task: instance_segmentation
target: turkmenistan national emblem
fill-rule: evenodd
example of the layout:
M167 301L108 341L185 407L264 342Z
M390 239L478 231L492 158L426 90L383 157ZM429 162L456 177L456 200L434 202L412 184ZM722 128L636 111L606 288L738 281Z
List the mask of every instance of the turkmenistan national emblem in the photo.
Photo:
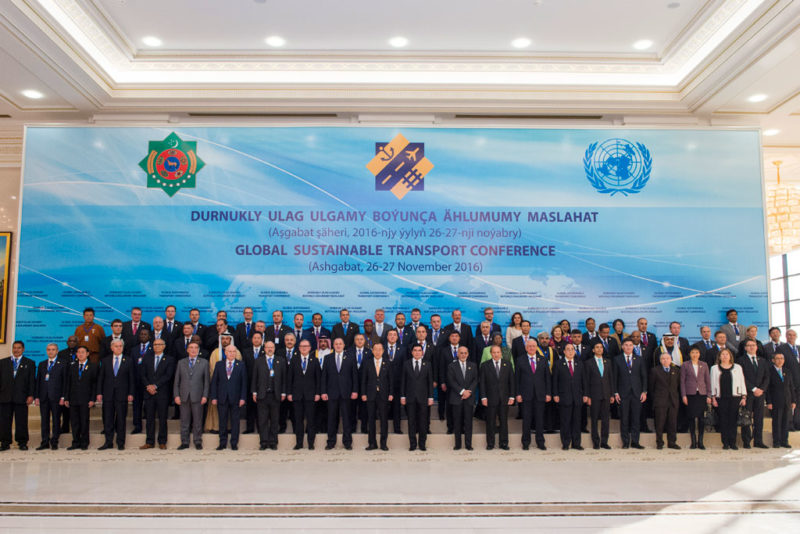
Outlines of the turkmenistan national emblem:
M392 141L375 143L375 155L367 165L368 170L375 176L375 191L390 191L400 200L410 191L424 191L424 176L433 168L433 164L425 156L424 143L410 143L402 134L398 134Z
M147 188L160 188L170 196L174 195L181 187L194 188L196 184L196 174L204 166L204 162L197 156L196 141L183 141L174 131L162 141L149 141L149 154L138 164L147 174Z
M652 158L648 149L641 143L633 143L624 139L612 138L600 143L596 142L589 145L583 158L584 168L587 179L598 192L613 195L620 193L626 196L640 192L650 179L652 167Z

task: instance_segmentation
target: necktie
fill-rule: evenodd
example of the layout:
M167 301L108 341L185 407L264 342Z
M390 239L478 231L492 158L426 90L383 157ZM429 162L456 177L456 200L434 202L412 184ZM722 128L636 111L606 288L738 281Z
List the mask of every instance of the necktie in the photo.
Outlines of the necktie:
M271 357L270 356L267 360L269 369L272 370L273 368L273 358Z
M420 368L419 360L415 360L415 373L418 374L419 374Z
M398 340L401 344L402 343L403 331L403 329L399 328L397 329L398 335Z
M753 364L754 369L758 370L757 369L758 365L757 363L757 359L754 355L751 359Z
M601 376L602 376L604 371L604 367L602 358L596 358L597 365Z
M362 360L362 352L360 349L357 353L357 362L360 367Z
M347 330L348 330L349 323L343 323L343 331L345 335L347 334Z
M302 358L302 369L303 373L305 373L307 366L307 358L303 357L305 358Z
M337 352L336 358L336 362L337 372L339 372L341 368L341 354L338 354Z
M635 346L634 349L634 353L637 355L641 355L641 351L639 346Z
M710 341L706 341L706 348L708 349L712 348L710 347L712 346Z
M777 353L778 347L777 343L773 343L773 350L776 354Z
M380 366L381 360L376 359L375 362L376 376L379 376L380 374Z
M798 352L797 347L798 346L794 345L792 347L793 354L797 357L798 356Z
M607 340L603 339L605 340L602 340L603 345L605 350L607 351L608 347L608 345Z
M253 350L254 359L255 361L258 357L260 353L260 346L258 347L254 347ZM287 358L290 359L291 359L291 353L287 353Z
M496 374L499 379L500 373L500 363L499 361L495 361L496 373Z
M316 328L315 331L315 336L317 340L318 341L320 333L319 335L319 328Z
M647 334L648 333L644 332L642 334L642 344L646 346L647 344Z
M737 337L740 335L740 332L738 328L738 324L734 324L733 326L734 326L735 333Z
M136 335L138 328L138 323L133 323L132 326L132 331L134 335Z
M146 344L142 342L140 350L140 354L144 354L146 351Z
M464 362L461 362L461 365L462 375L465 380L466 377L466 366Z
M777 371L782 382L783 382L784 378L783 376L782 369L780 368L776 368Z
M172 321L168 321L167 326L168 332L171 333L172 331Z
M390 346L389 351L389 357L391 363L393 361L394 353L394 346Z
M190 343L190 338L185 338L185 349L189 348L188 347L189 341Z
M488 336L484 336L484 341L486 346L487 344L487 347L489 343L489 339Z
M195 364L195 358L190 358L189 361L189 365L190 369L192 369L194 364Z
M161 355L157 355L159 356L156 356L154 368L154 372L157 371L161 359Z
M570 374L572 376L574 376L573 360L569 360L568 363Z
M669 373L667 372L669 372L669 368L668 367L664 367L665 372Z
M49 363L47 369L48 374L51 370L55 362L55 360L49 360Z
M230 379L232 372L232 366L233 366L232 362L228 362L227 367L227 378Z
M19 363L19 359L17 358L13 358L13 368L15 375L18 368Z
M457 348L453 347L452 350L452 355L454 360L457 359Z
M248 336L249 338L250 326L250 322L246 323L246 336Z
M535 374L536 370L536 362L535 358L531 357L529 357L531 369L534 374Z
M437 344L438 340L439 333L438 330L434 330L433 335L433 340L434 344Z
M626 357L626 362L628 370L630 371L631 369L631 357L629 356Z
M113 372L114 376L116 377L118 373L119 365L119 357L117 356L114 357Z
M298 329L296 329L295 332L295 336L297 340L300 340L301 336L301 331Z
M84 372L85 363L81 363L79 366L79 378L81 377L83 370Z

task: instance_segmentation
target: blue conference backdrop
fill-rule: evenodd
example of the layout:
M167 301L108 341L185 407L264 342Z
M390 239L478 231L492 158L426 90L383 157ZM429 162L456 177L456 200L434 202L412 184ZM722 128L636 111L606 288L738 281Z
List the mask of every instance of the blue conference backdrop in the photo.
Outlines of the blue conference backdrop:
M63 342L81 321L82 308L92 306L104 328L115 318L128 318L131 306L141 306L147 320L175 303L181 320L196 306L207 324L223 308L235 324L246 305L269 322L272 309L282 309L289 324L295 312L321 312L329 325L345 306L359 322L383 306L391 322L394 312L419 307L425 316L461 308L466 322L477 323L485 306L493 306L501 324L518 310L539 330L567 317L576 325L589 315L603 321L621 317L631 327L637 317L648 316L652 328L663 333L672 319L681 322L688 337L695 337L700 324L720 325L726 308L737 307L742 323L768 324L766 261L758 132L752 131L668 130L368 128L364 127L210 128L71 128L31 127L26 134L16 336L29 344L29 353L40 358L48 341Z

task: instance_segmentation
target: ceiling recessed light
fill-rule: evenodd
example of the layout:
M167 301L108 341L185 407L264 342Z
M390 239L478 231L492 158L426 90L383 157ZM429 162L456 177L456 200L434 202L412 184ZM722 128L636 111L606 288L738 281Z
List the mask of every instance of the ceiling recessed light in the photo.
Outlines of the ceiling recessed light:
M406 37L400 36L396 36L391 38L388 42L392 47L399 48L404 47L408 45L409 41Z
M763 131L763 136L774 136L780 133L780 130L778 129L768 129Z
M529 47L532 43L531 39L524 37L520 37L511 41L512 47L520 49Z
M44 97L44 94L37 90L31 89L28 89L21 91L21 94L26 97L32 99L40 99Z
M752 103L756 103L761 102L767 99L767 95L762 93L758 93L760 94L754 94L747 98L748 101Z
M162 40L157 37L153 36L147 36L142 38L142 41L146 46L151 47L158 47L162 45L163 44Z
M637 50L646 50L653 46L653 40L643 39L635 42L634 42L632 46Z
M281 47L286 44L286 40L282 37L276 35L265 38L265 41L269 46L274 47Z

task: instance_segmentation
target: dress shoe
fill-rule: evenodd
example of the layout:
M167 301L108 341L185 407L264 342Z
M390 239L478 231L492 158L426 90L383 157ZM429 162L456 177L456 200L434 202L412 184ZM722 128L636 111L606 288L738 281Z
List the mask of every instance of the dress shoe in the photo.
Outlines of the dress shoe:
M455 445L453 448L454 451L461 450L461 445Z
M565 451L569 449L569 445L562 445L562 450L566 450Z
M47 443L42 442L36 449L38 451L48 449L50 448L50 445Z
M146 443L138 448L141 450L151 449L155 447L154 446Z
M628 449L629 447L629 446L627 443L622 445L622 449Z
M701 450L705 450L705 447L703 443L698 443L697 447Z
M416 450L416 446L412 445L410 446L409 447L409 451L414 451Z
M781 448L781 445L779 444L773 444L773 448Z
M466 445L468 446L465 446L465 449L469 451L472 451L473 449L474 448L470 445Z
M452 429L448 429L446 433L449 435L452 435L453 434L453 430Z
M98 450L105 450L110 449L114 446L112 444L108 443L104 443L103 445L98 448Z
M272 444L270 447L271 450L277 450L277 444Z
M578 445L573 445L572 448L574 450L584 450L584 448L582 446Z
M70 451L79 449L80 448L78 445L74 445L74 444L67 447L67 450L71 450ZM0 446L0 450L7 450L8 448L9 447L2 448L5 446L1 447Z
M529 450L529 446L530 445L526 444L522 446L522 449L525 450Z
M231 445L231 450L236 451L238 450L238 445Z
M18 446L19 450L23 451L27 451L28 449L28 448L27 444L19 444Z
M537 447L540 450L544 451L546 450L546 446L543 444L537 445Z
M493 450L494 448L494 446L492 445L487 445L486 448L486 450Z
M427 450L425 446L424 445L420 445L419 448L420 451L425 451Z
M343 447L347 450L352 450L352 445L346 445Z
M88 450L88 445L84 445L80 447L80 449L86 451L84 450Z
M607 444L601 444L601 448L609 450L612 448L606 443Z
M751 449L751 445L749 443L745 443L741 446L745 449Z
M196 443L195 445L195 449L198 450L202 450L203 448L203 447L202 443Z
M730 448L732 450L738 450L738 447L734 444L735 445L731 445Z
M166 444L162 444L164 443L158 445L159 449L164 450L168 449L167 448Z
M380 449L383 451L388 451L389 449L387 445L384 444L380 446Z
M697 444L696 443L693 443L690 445L690 449L695 449L697 448Z
M730 446L726 444L723 445L723 450L729 450L730 448Z
M260 451L266 450L268 447L268 445L266 444L261 444L259 448ZM295 450L296 450L302 447L299 446L295 446L294 449Z
M600 448L600 446L598 445L593 445L593 449L595 450L599 450Z
M134 429L131 433L132 435L141 434L142 432L142 430L140 429Z
M402 435L404 433L400 430L394 430L394 434Z
M782 446L783 448L787 448L791 449L793 447L787 442L785 443L783 443Z
M59 446L57 442L55 442L51 444L51 450L58 450Z
M123 444L119 444L117 447L119 451L125 450L125 446Z
M769 448L766 445L762 443L759 443L754 445L756 448L765 449Z
M631 444L631 447L635 449L643 450L645 447L636 442Z
M179 450L185 450L189 448L189 445L184 443L183 443L176 449Z
M293 450L299 450L303 448L302 444L296 444L293 448ZM264 450L266 447L266 445L262 445L262 449L260 450Z
M673 443L668 445L668 448L676 450L680 450L681 448L680 446L675 443Z
M314 444L309 444L308 446L308 450L314 450Z
M664 447L664 445L662 444L658 444L657 447L658 450L662 450Z
M226 445L224 445L220 444L216 449L218 451L224 450L226 447Z
M378 447L375 445L370 445L366 447L365 450L369 451L376 450Z
M241 434L253 434L254 432L254 430L252 429L247 429Z
M327 444L325 448L325 450L330 450L334 448L334 445L330 444Z

